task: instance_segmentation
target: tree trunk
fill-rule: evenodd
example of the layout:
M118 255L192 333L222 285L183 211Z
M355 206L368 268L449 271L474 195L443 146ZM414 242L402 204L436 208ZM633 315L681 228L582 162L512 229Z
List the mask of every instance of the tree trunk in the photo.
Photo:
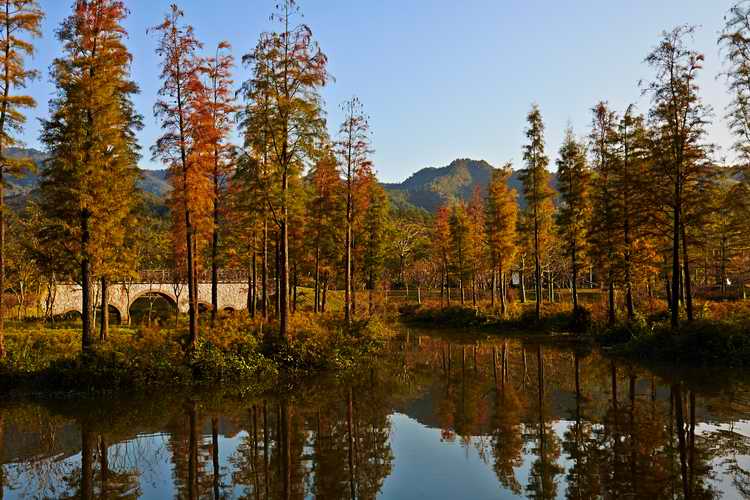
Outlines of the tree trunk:
M89 221L90 213L87 209L83 209L80 214L81 234L82 252L83 254L81 262L82 310L82 349L85 353L90 349L92 341L92 333L93 327L92 323L93 313L91 266L88 247L90 242L90 234Z
M313 311L316 315L319 311L320 297L320 248L319 244L316 244L315 266L314 275L314 300Z
M6 352L5 348L4 333L5 307L4 303L5 279L5 211L4 188L4 171L5 169L2 145L0 145L0 360L4 359ZM0 492L3 486L0 485Z
M683 249L684 286L686 310L688 323L693 321L693 307L690 270L689 262L688 245L684 222L681 226L681 234Z
M578 275L578 267L576 246L574 243L572 251L572 276L571 291L573 307L574 311L577 311L579 306L578 303L578 291L577 287Z
M261 271L262 287L262 302L261 307L263 319L264 321L268 321L268 302L269 304L268 295L268 222L267 217L264 218L263 237L263 244L262 267Z
M608 309L608 322L609 326L614 326L616 321L615 302L615 295L614 282L611 276L609 280L608 291L608 296L609 300Z
M521 299L521 303L526 303L527 299L526 295L525 278L525 274L523 269L521 269L519 273L520 275Z
M672 253L672 292L671 311L670 318L672 327L677 328L679 320L679 301L678 301L680 286L680 277L681 273L680 264L680 257L679 253L681 217L681 189L679 175L678 171L678 176L675 180L675 195L673 215L673 230Z
M295 314L297 312L298 296L298 276L296 263L294 267L293 278L293 293L292 310Z
M506 309L505 282L505 276L502 265L501 263L498 272L499 273L501 282L500 283L501 290L500 291L500 303L501 313L503 317L506 317L506 313L507 313Z
M247 296L244 298L247 302L247 313L251 318L255 318L255 311L253 311L253 295L254 277L252 273L247 277Z
M215 162L214 173L214 200L213 221L211 251L211 295L212 307L210 321L213 328L218 314L218 260L219 238L219 231L218 227L219 223L219 187L218 166Z
M218 418L213 416L211 420L212 442L212 448L211 446L212 455L213 489L214 499L220 499L220 472L219 449L219 444L218 437L219 433L218 424Z
M493 311L494 311L496 299L497 289L497 270L493 267L492 273L491 288L491 304L490 304Z
M93 483L94 467L93 461L94 443L93 434L89 429L88 423L81 423L81 498L84 500L92 500L94 497L93 493L94 491Z
M108 446L104 436L100 435L99 438L99 451L100 465L101 487L102 498L109 498L109 486L108 488L110 472L108 453Z
M351 163L349 161L347 175L347 194L346 217L345 254L345 291L344 318L347 325L351 325L352 320L351 316L352 290L352 237L353 211L352 188L352 180Z
M325 314L327 302L328 280L328 276L326 275L323 282L322 297L321 308L321 312Z
M101 316L101 320L100 341L104 342L107 340L109 332L109 323L110 319L109 312L109 290L108 281L105 277L101 277L101 301L102 307Z
M352 264L351 277L351 317L353 321L356 315L356 283L354 270L354 266Z
M281 303L281 285L280 281L281 275L281 230L279 230L276 235L275 239L274 258L275 258L274 265L275 307L275 318L280 321Z

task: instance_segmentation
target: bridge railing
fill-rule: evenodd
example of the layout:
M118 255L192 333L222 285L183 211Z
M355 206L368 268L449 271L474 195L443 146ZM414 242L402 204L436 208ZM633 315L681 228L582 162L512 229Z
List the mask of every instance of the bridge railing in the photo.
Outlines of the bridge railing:
M173 270L156 269L152 270L142 270L138 272L138 282L145 283L182 283L186 282L186 277L183 273ZM245 283L249 280L249 275L246 271L229 269L223 269L218 271L218 282L223 283ZM211 271L203 271L198 273L198 281L201 283L211 282Z

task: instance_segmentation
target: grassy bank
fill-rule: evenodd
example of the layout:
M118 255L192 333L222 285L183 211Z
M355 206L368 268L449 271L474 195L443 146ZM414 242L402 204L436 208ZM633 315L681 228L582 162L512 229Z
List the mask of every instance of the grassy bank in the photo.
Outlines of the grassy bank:
M750 301L726 302L706 301L697 308L694 322L682 321L679 328L671 329L665 305L655 302L646 307L647 314L638 314L634 322L621 321L613 326L607 324L605 310L596 306L574 315L569 304L544 304L541 321L536 320L533 304L515 304L504 317L493 309L455 306L446 308L409 306L401 309L401 317L406 323L431 328L462 328L503 335L513 334L564 335L575 336L586 342L594 341L614 354L653 362L718 366L750 367ZM622 317L622 310L617 314Z
M0 363L0 391L54 390L73 391L190 387L226 384L249 384L272 385L286 377L302 377L319 372L346 369L355 364L359 358L378 352L392 331L377 321L357 323L350 332L336 318L294 315L292 329L295 333L286 340L281 340L274 326L237 317L224 319L215 329L202 328L197 347L189 356L185 354L185 329L130 328L114 328L106 342L96 344L89 353L81 354L79 328L69 327L50 328L41 323L15 326L6 331L7 358Z

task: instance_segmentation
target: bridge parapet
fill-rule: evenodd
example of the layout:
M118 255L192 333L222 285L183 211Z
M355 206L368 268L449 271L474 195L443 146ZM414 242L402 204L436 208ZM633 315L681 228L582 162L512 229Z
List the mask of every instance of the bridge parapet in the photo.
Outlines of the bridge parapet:
M170 275L165 271L147 271L140 274L138 282L112 282L109 287L109 304L117 309L123 322L129 321L131 307L139 298L149 295L159 295L175 305L181 313L187 313L189 308L187 285L179 279L161 280L156 279L169 276L175 278L174 274ZM236 311L246 309L248 285L247 274L237 273L224 273L220 278L218 286L218 306L220 310L230 309ZM82 290L79 284L62 283L56 285L51 292L52 296L50 314L55 315L65 314L74 311L82 313ZM211 281L198 280L198 302L207 306L211 305ZM101 306L100 283L95 283L93 293L96 305ZM41 301L43 306L48 302L48 297L44 296Z

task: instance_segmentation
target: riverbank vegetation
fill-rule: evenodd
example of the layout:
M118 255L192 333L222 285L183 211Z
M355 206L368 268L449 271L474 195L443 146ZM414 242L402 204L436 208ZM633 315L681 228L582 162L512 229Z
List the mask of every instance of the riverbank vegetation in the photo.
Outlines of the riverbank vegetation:
M393 334L393 329L377 321L357 323L348 328L340 319L330 316L313 319L306 315L293 316L295 334L284 341L278 339L278 326L240 318L225 318L217 328L199 327L201 335L193 350L185 352L189 341L182 324L177 328L151 327L114 327L106 342L97 342L83 355L80 351L80 324L70 323L53 326L38 322L10 325L6 332L8 354L0 363L0 391L32 392L42 390L85 392L89 391L175 389L244 385L265 390L284 380L348 369L368 356L376 354Z
M138 189L139 134L143 121L132 99L140 91L130 75L132 59L124 26L130 13L120 0L77 0L56 34L62 48L50 71L55 90L40 137L46 148L38 186L0 221L10 236L0 244L0 340L0 358L9 376L64 380L77 370L104 370L104 376L80 371L81 384L215 380L244 377L262 370L335 367L350 361L361 348L362 328L374 331L397 307L433 301L440 309L414 310L411 319L456 326L601 332L609 339L621 338L636 351L671 352L660 339L674 337L675 350L696 349L694 356L725 360L721 349L745 353L745 298L750 276L750 126L749 122L750 8L742 1L729 12L720 38L731 101L725 117L736 137L734 164L720 159L708 136L714 115L701 96L704 55L693 46L694 27L680 26L663 33L644 60L652 75L639 86L650 107L615 109L605 100L592 95L591 126L585 131L566 130L553 174L542 107L531 105L518 172L509 162L471 190L460 176L435 181L439 207L435 214L399 203L378 180L372 157L372 132L364 104L355 96L341 105L341 126L329 131L322 91L332 82L327 59L295 0L278 1L270 27L236 57L229 41L206 49L184 11L173 4L160 23L149 29L160 64L161 87L153 110L163 132L149 150L168 170L169 194L161 201ZM31 98L21 94L30 69L26 68L43 13L36 0L0 0L0 40L21 45L0 61L6 92L0 99L0 170L23 170L28 161L10 155ZM120 311L123 328L110 328L111 295L136 283L173 286L174 299L155 292L137 298L149 302L147 316ZM78 332L35 327L3 334L5 313L42 318L48 323L76 309L82 318ZM244 286L246 308L229 320L221 316L219 286L223 275ZM55 304L58 284L80 286L80 304ZM682 339L691 330L711 345L710 351ZM200 301L201 289L210 284L210 304ZM718 331L716 341L705 338L711 329ZM76 336L81 356L72 355Z

